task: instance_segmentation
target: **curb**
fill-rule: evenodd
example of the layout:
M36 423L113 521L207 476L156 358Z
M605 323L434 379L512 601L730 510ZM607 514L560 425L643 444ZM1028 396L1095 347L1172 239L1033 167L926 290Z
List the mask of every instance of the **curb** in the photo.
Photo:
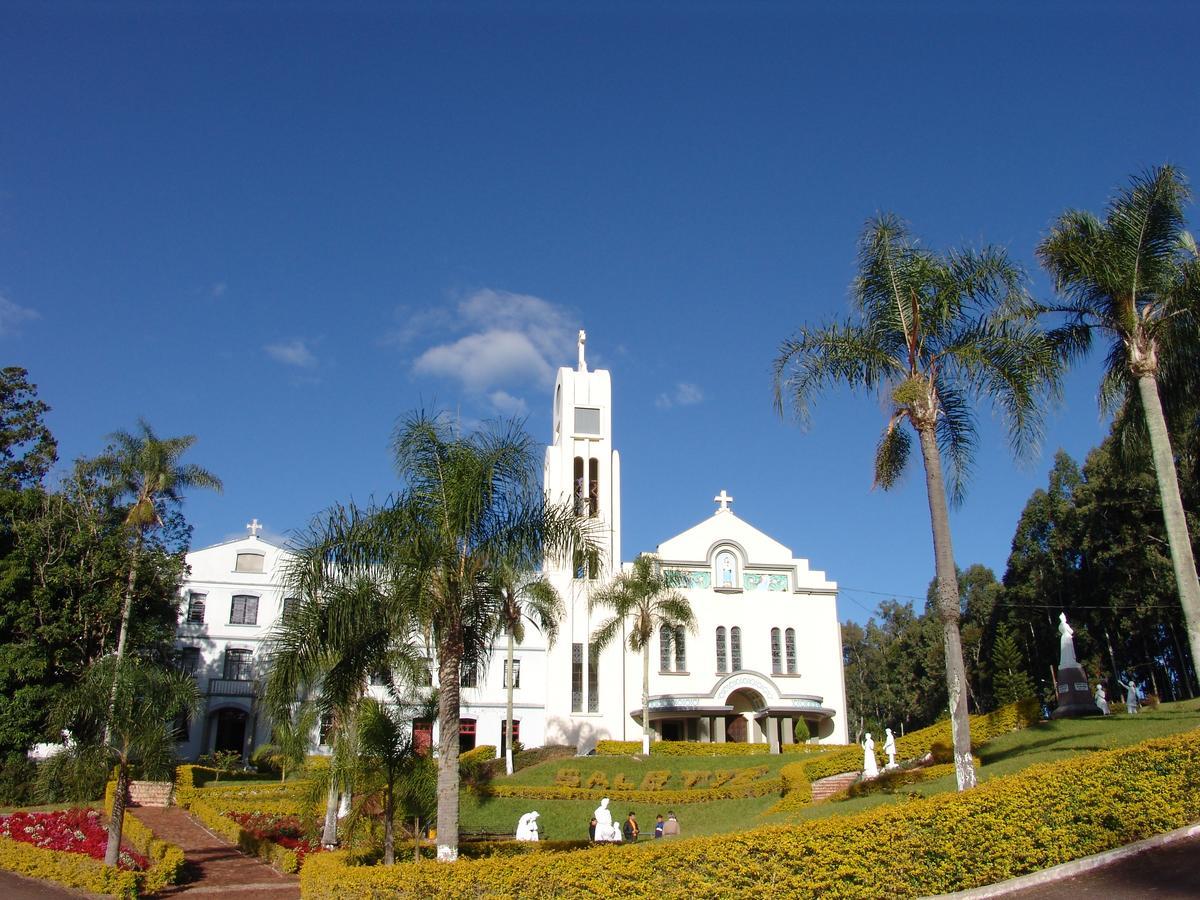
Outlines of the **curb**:
M1135 856L1145 851L1200 837L1200 823L1178 829L1111 850L1058 865L1030 874L983 887L928 897L922 900L981 900L985 898L1000 897L1019 890L1064 880L1089 871L1105 867L1122 859Z

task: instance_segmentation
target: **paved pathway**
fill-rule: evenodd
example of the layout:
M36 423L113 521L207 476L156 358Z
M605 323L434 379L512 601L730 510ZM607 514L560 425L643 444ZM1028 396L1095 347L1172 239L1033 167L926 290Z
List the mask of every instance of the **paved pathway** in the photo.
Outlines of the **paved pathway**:
M1123 900L1127 898L1153 898L1159 900L1200 897L1200 868L1196 865L1200 856L1200 835L1187 840L1147 850L1073 877L1005 894L1005 900Z
M22 877L14 873L0 870L0 896L7 900L78 900L82 897L92 897L97 895L86 894L50 882Z
M174 807L166 809L139 808L129 811L152 829L155 835L183 848L187 861L182 882L157 896L195 895L199 897L208 894L239 898L260 897L266 900L294 900L299 897L298 878L292 875L283 875L266 865L242 854L234 847L193 820L181 809Z

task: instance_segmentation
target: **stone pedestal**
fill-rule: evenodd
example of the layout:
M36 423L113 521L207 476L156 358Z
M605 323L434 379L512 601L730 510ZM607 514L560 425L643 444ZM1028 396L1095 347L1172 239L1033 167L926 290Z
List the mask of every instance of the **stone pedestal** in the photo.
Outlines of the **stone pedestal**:
M1081 667L1073 666L1059 669L1057 673L1057 707L1051 714L1052 719L1068 718L1098 715L1102 715L1089 689L1089 685L1085 674Z

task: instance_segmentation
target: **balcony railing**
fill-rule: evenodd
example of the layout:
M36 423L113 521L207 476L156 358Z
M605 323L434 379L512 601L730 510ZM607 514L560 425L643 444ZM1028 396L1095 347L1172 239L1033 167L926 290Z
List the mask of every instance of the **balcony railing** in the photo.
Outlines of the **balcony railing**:
M257 697L257 682L252 680L239 680L219 678L209 678L207 695L215 696Z

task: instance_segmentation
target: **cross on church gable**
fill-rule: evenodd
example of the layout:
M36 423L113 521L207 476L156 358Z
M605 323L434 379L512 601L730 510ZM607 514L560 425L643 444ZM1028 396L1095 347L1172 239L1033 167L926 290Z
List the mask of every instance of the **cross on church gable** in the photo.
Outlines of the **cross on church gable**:
M729 512L729 506L734 500L733 496L728 495L725 489L722 489L719 495L713 498L714 501L720 503L720 512Z
M250 537L257 538L259 532L264 527L258 522L257 518L253 518L251 523L249 523L245 526L250 532Z

